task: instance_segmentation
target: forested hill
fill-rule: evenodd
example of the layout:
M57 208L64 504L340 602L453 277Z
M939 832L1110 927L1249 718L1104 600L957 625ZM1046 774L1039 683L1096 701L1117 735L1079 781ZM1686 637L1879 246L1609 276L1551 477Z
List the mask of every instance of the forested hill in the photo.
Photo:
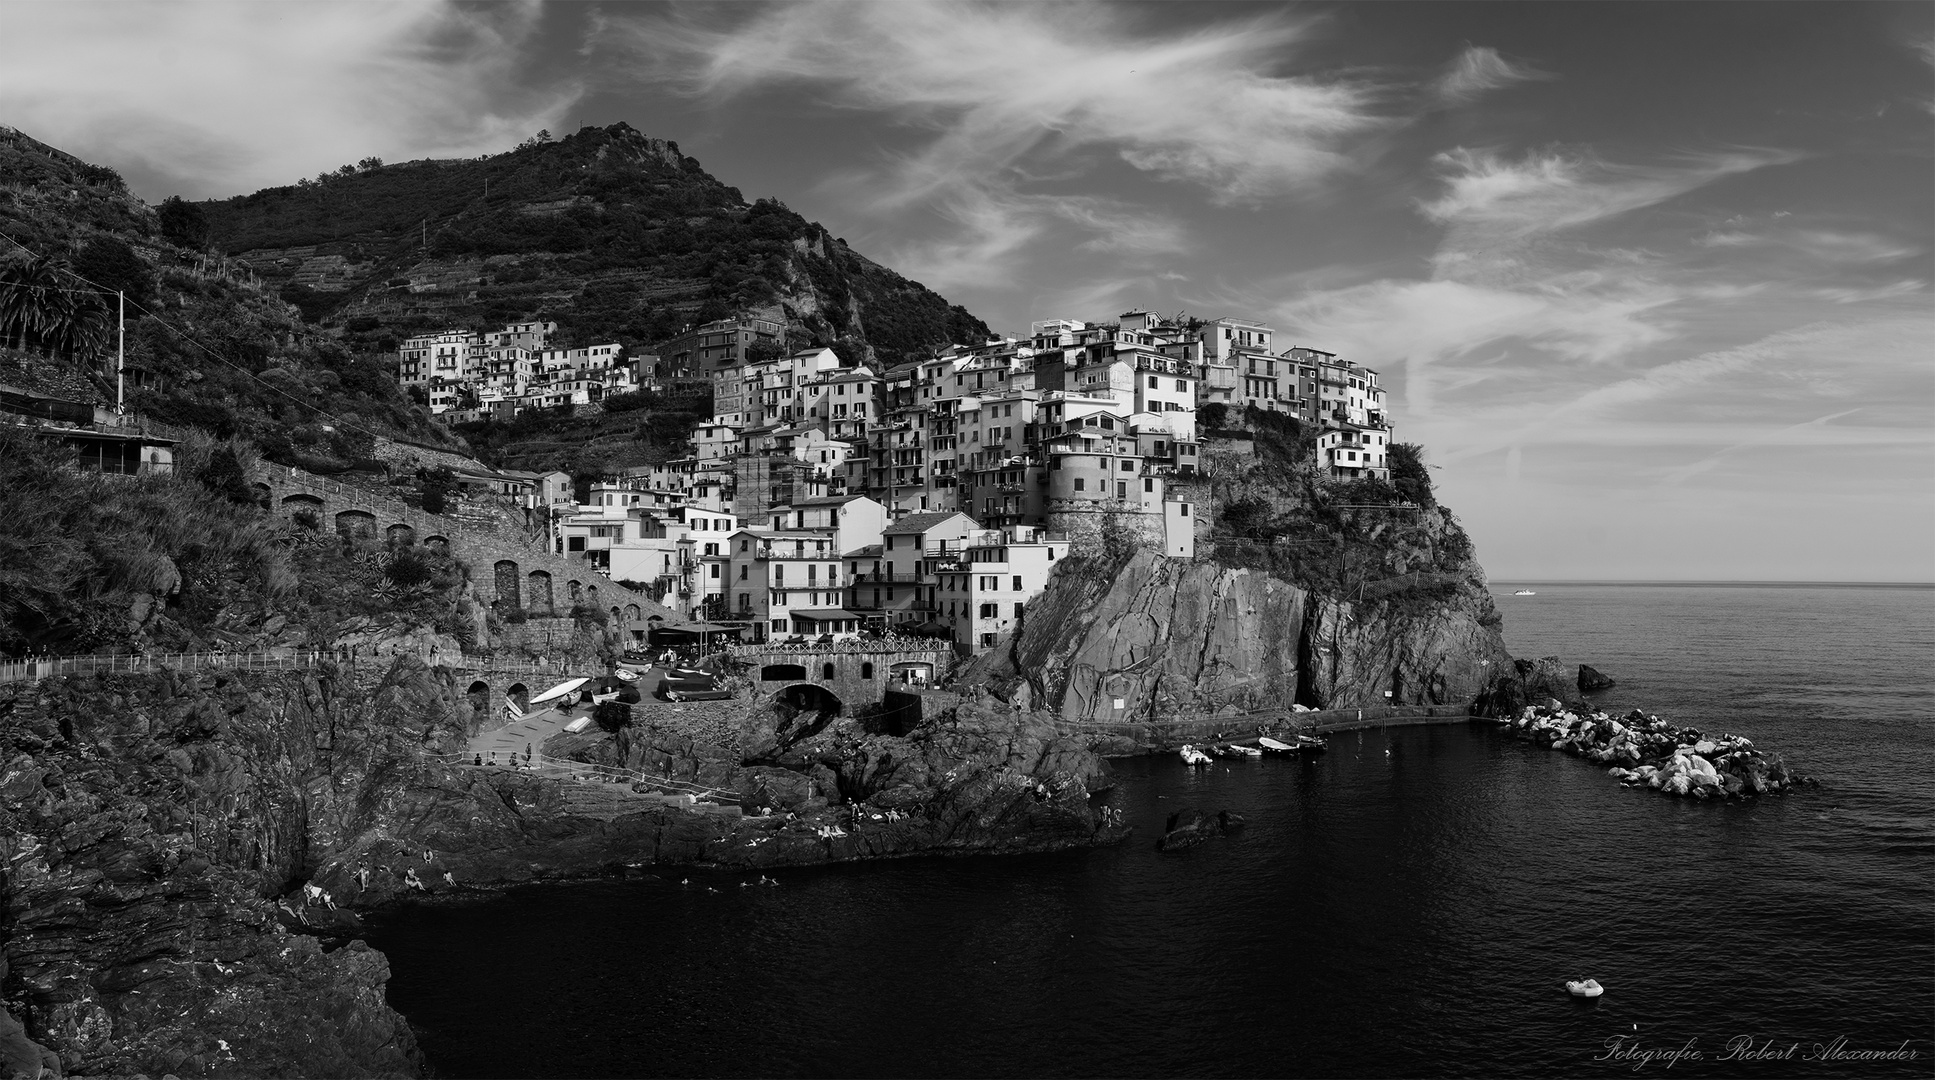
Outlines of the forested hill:
M512 151L477 159L382 164L373 159L298 184L201 204L213 245L245 261L315 322L342 328L356 351L385 349L412 333L456 327L484 328L532 318L555 319L568 344L616 340L633 347L650 346L692 324L744 310L784 319L799 342L864 344L889 363L930 345L981 338L989 328L963 308L863 256L775 200L747 201L665 140L650 138L622 123L606 128L589 127L558 141L534 139Z

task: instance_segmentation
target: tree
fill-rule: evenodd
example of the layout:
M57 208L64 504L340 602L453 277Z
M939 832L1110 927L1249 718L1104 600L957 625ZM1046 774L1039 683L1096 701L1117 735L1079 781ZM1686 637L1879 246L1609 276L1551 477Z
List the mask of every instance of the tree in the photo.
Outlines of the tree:
M359 170L366 173L375 171L383 166L384 162L380 157L370 156L359 161L357 166Z
M1423 459L1423 448L1416 444L1394 443L1389 446L1387 457L1392 485L1403 500L1427 507L1436 506L1435 497L1427 466Z
M422 503L425 512L440 515L446 513L448 496L455 491L457 486L454 474L448 467L439 467L422 471L421 476Z
M71 359L104 347L110 323L101 296L75 275L66 261L46 256L13 262L0 271L0 341L18 348L31 348Z
M112 237L103 235L90 239L73 257L73 268L78 275L107 292L123 292L131 303L146 306L153 283L153 276L148 264L125 243Z
M185 201L178 196L170 196L161 203L157 210L158 220L164 237L181 245L199 250L207 245L209 238L209 226L202 208L196 204Z
M610 733L616 733L632 724L632 710L630 705L615 700L600 703L593 709L592 720L603 730Z

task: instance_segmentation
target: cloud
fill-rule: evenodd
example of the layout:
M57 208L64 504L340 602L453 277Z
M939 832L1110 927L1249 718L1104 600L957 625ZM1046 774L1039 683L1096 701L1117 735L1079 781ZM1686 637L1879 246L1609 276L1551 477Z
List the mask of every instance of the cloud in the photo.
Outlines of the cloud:
M1304 187L1350 166L1340 142L1384 123L1374 115L1375 90L1348 82L1276 73L1286 55L1306 37L1300 24L1278 17L1215 24L1193 32L1138 38L1120 9L1091 4L997 6L905 3L877 5L783 3L721 27L680 19L632 20L622 41L658 62L645 77L672 80L693 95L719 99L765 87L796 85L816 89L841 107L882 113L937 133L927 145L900 165L900 193L911 200L967 170L1000 169L1030 155L1058 156L1083 148L1105 148L1140 171L1200 185L1224 202L1243 202Z
M1548 79L1553 76L1525 65L1516 65L1506 60L1492 47L1468 47L1448 65L1446 70L1431 86L1432 95L1440 102L1452 106L1466 104L1488 91L1501 88L1522 81Z
M1419 204L1420 211L1430 220L1489 238L1515 239L1574 228L1663 202L1727 176L1799 160L1799 154L1773 150L1751 150L1703 155L1678 168L1621 166L1606 163L1588 155L1551 151L1531 152L1519 161L1508 161L1491 152L1460 147L1435 157L1447 188L1440 198Z
M373 154L391 160L425 156L464 156L503 149L541 127L555 126L580 92L574 81L528 88L520 58L540 19L539 8L526 4L468 8L446 3L334 4L79 4L9 4L0 41L0 110L21 130L85 158L119 167L142 194L222 195L285 182Z

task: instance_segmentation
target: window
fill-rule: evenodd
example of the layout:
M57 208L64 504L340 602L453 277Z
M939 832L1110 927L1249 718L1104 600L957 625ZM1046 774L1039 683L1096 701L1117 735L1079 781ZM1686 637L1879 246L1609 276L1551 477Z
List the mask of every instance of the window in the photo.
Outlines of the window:
M1184 517L1188 517L1190 513L1190 504L1186 503L1179 503L1180 509L1179 516Z
M1126 472L1134 471L1134 463L1128 459L1123 459L1120 463L1120 467L1121 471Z
M1180 392L1185 392L1189 389L1186 380L1180 379L1176 379L1176 390Z
M1013 591L1023 591L1023 580L1021 576L1013 576L1012 581Z
M1144 478L1144 493L1153 493L1153 478Z
M1014 617L1018 619L1022 617L1024 608L1024 604L1020 602L1016 602L1014 605Z
M1077 477L1074 481L1074 491L1085 491L1085 479Z
M874 666L872 662L862 662L860 668L860 677L865 680L870 680L874 678Z
M1126 482L1118 482L1117 485L1116 497L1119 499L1126 499L1127 495L1127 487Z
M822 679L828 681L835 679L835 665L831 663L825 663L822 669Z
M747 580L749 567L742 564L739 568L739 572L738 579L742 581Z
M998 605L994 603L985 603L980 605L979 610L979 614L981 618L993 618L997 617Z
M1150 389L1159 389L1159 379L1155 376L1149 376L1147 380L1149 390Z

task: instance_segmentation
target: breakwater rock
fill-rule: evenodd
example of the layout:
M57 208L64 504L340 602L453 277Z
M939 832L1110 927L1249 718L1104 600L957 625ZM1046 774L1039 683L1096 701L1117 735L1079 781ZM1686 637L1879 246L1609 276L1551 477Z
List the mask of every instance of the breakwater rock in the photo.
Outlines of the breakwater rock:
M1474 565L1471 579L1359 601L1320 596L1262 570L1227 567L1205 560L1172 560L1143 550L1119 562L1096 559L1059 568L1041 597L1028 604L1020 629L955 673L956 684L985 686L1001 699L1075 721L1134 721L1288 709L1294 703L1314 708L1469 703L1512 661L1497 631L1497 614Z
M1709 737L1698 729L1678 727L1636 709L1618 718L1603 712L1576 712L1562 708L1532 706L1500 722L1512 733L1610 767L1609 773L1627 786L1642 786L1673 795L1700 798L1743 798L1777 793L1814 782L1788 769L1779 756L1759 752L1747 738L1728 734Z

